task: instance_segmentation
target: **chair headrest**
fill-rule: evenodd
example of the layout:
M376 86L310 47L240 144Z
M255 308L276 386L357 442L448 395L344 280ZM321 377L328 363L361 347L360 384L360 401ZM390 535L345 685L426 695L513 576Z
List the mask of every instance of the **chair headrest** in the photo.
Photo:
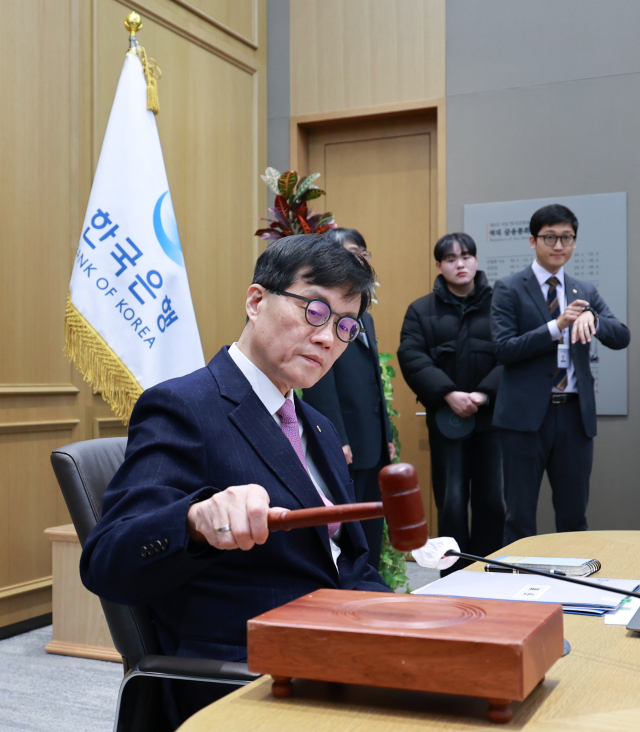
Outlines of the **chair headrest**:
M109 483L124 460L127 441L127 437L115 437L89 440L70 444L52 451L51 462L82 546L102 514L103 495Z

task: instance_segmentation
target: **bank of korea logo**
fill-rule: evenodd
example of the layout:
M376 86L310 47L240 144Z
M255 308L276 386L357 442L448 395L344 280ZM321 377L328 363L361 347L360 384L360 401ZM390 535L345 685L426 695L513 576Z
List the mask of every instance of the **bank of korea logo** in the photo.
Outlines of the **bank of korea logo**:
M169 191L165 191L158 199L154 208L153 221L156 236L163 250L170 259L179 265L184 268L185 266L177 225L171 198Z

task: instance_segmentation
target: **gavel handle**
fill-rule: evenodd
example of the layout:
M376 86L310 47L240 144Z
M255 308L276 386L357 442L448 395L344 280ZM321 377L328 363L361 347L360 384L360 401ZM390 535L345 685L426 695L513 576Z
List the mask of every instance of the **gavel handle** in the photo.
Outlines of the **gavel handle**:
M382 502L370 502L372 503L342 504L325 507L283 511L279 516L268 516L268 526L270 531L285 530L325 525L332 523L355 521L383 517L384 511Z

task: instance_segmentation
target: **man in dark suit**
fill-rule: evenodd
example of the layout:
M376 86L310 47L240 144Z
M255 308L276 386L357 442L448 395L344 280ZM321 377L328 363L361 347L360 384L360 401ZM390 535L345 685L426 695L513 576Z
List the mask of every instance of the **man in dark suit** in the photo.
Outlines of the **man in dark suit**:
M505 544L536 533L536 509L542 475L546 469L551 484L557 531L588 530L586 513L593 456L593 438L596 434L596 413L593 378L589 365L590 342L593 336L610 349L626 348L630 339L629 329L618 321L593 285L568 276L563 268L575 250L578 221L569 208L553 204L535 212L530 223L530 243L536 254L534 264L495 283L490 324L499 361L505 365L494 414L494 424L500 428L503 450L506 505Z
M323 378L310 388L304 390L304 400L330 420L337 430L354 485L357 502L380 501L378 473L395 455L383 387L373 317L367 312L363 312L361 318L363 329ZM364 237L355 229L337 228L324 235L357 255L371 261ZM369 548L370 564L378 568L380 558L383 523L383 518L365 521L362 525Z
M105 493L102 518L87 540L81 559L82 580L91 591L118 604L148 604L165 654L235 661L246 659L246 620L322 587L390 591L368 561L368 551L361 525L356 522L268 534L267 515L284 510L353 502L355 498L339 438L330 421L294 396L293 389L308 387L322 377L359 331L358 318L368 305L374 277L368 263L318 235L288 237L274 243L259 257L246 303L247 323L238 342L222 349L205 368L145 390L133 411L125 460ZM197 708L197 700L178 697L173 719L181 719Z

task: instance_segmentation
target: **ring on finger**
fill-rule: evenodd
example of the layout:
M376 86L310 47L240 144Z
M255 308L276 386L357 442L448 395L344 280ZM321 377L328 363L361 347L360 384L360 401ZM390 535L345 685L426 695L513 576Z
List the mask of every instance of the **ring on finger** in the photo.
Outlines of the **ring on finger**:
M231 527L230 524L226 524L214 530L218 533L222 533L226 532L231 531Z

